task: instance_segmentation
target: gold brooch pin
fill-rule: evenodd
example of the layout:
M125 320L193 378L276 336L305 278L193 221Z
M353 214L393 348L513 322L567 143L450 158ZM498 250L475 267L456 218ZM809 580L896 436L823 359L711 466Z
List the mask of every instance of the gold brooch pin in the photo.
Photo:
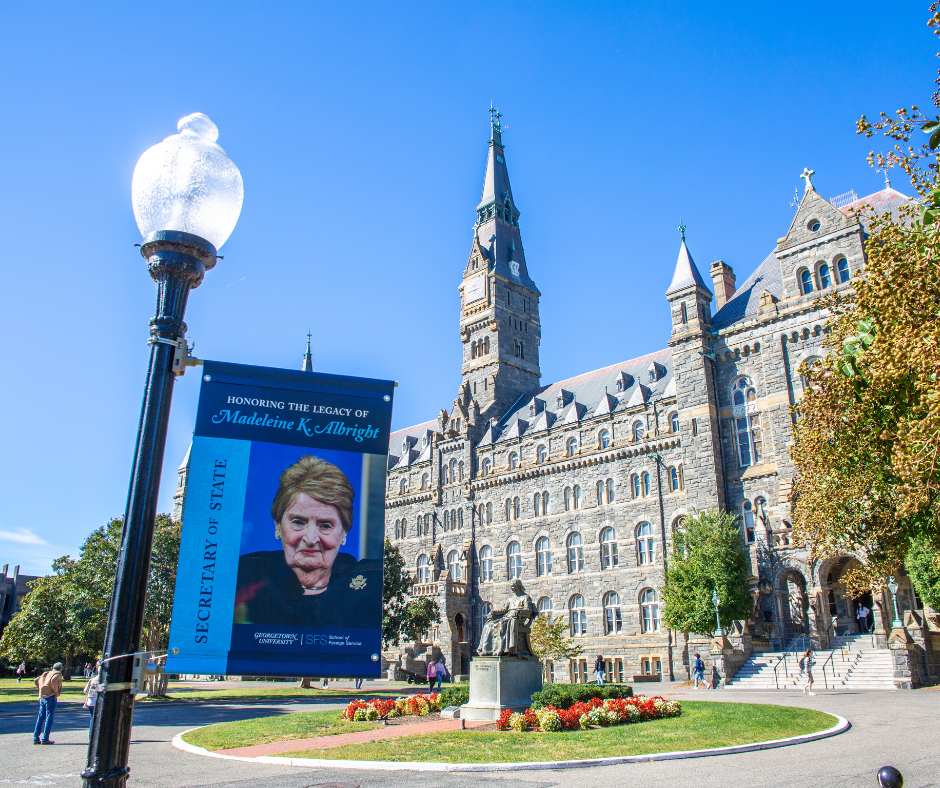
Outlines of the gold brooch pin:
M367 582L366 578L362 575L358 575L352 579L349 586L355 590L361 590L366 586Z

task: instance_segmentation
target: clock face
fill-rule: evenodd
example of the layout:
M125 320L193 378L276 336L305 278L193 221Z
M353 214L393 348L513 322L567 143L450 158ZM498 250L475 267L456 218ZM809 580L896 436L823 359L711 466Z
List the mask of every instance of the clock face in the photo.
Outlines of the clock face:
M485 297L486 291L486 281L485 274L480 274L466 281L465 288L465 303L469 304Z

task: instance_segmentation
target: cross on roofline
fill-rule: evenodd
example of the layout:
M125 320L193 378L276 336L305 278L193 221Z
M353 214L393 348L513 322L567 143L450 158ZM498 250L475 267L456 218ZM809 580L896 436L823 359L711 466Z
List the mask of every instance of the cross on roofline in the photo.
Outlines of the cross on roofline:
M811 181L811 177L815 174L814 170L805 167L803 173L799 176L805 180L805 193L811 191L816 191Z
M491 116L491 124L494 130L501 131L501 127L500 122L501 114L498 109L493 106L491 101L491 105L489 109L489 112Z

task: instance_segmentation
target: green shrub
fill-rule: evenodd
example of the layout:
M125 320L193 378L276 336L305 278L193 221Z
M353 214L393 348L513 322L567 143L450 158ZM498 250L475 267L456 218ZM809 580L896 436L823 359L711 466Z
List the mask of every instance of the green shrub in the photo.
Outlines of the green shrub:
M439 696L439 704L442 709L448 706L460 706L469 702L469 684L458 684L446 688L442 690Z
M600 686L589 684L544 684L542 690L531 695L532 708L536 709L551 706L560 709L567 709L577 702L587 702L594 698L603 700L628 698L633 696L632 686L627 685L611 684Z

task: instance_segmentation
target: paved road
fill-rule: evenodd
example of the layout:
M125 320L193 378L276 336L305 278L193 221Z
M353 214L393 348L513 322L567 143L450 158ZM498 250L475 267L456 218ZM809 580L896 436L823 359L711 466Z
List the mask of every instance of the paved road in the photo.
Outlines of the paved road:
M814 698L791 693L716 691L675 691L667 693L676 698L786 704L819 708L848 718L854 727L846 733L823 741L756 753L687 760L557 771L475 774L352 771L336 769L306 769L210 759L178 751L168 743L177 732L202 724L315 709L340 708L338 703L256 703L222 706L210 704L141 705L136 712L129 785L135 788L311 788L318 786L334 788L414 788L414 783L451 788L516 788L621 786L719 788L875 788L877 768L889 762L904 773L906 788L940 787L940 749L937 744L940 727L940 692L823 693ZM0 712L0 785L77 786L87 753L87 715L81 708L62 708L57 712L53 747L32 746L33 709L23 704L4 704Z

